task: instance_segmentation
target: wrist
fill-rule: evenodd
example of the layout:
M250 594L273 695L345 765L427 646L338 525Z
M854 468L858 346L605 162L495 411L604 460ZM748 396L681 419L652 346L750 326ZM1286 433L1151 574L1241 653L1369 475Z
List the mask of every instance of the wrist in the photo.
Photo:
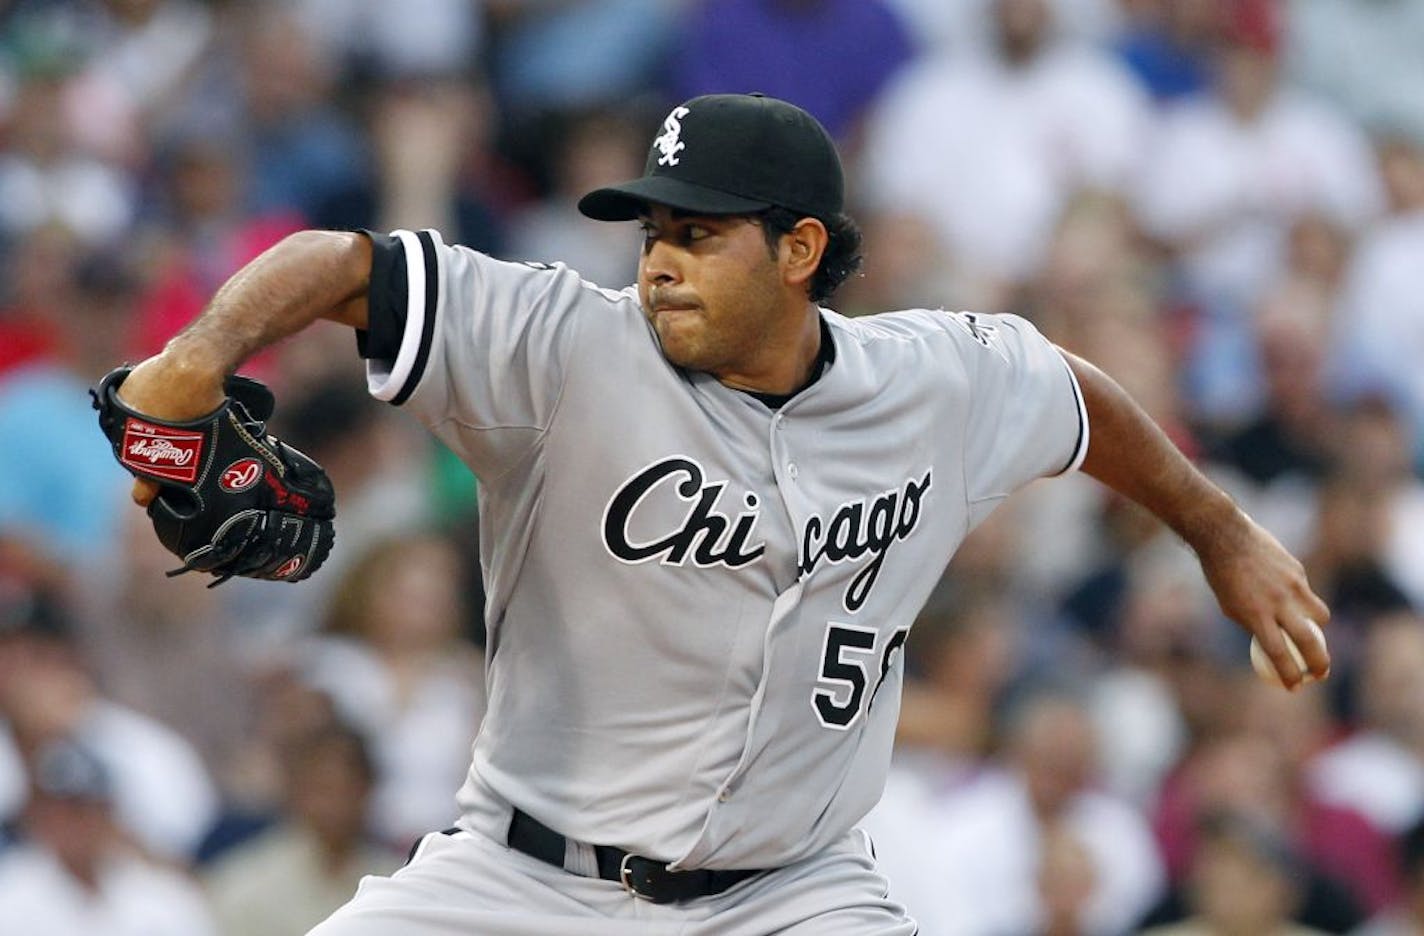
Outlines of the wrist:
M1218 551L1240 541L1248 534L1252 521L1224 491L1214 487L1203 496L1193 498L1190 507L1173 526L1177 533L1199 557L1206 558Z
M151 360L156 366L169 375L197 387L215 388L220 390L227 377L235 372L241 361L233 359L227 350L217 345L208 337L195 334L193 329L189 328L168 341L163 350Z
M222 405L226 397L223 387L226 375L224 368L217 362L203 359L200 355L183 351L174 341L162 353L139 363L116 391L118 398L133 410L163 419L181 421L205 416Z

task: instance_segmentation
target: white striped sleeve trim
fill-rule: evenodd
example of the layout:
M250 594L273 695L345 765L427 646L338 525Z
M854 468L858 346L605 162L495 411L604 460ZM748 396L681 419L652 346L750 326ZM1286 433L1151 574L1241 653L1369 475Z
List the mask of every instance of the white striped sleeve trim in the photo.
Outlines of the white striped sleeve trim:
M407 230L397 230L390 233L402 244L406 267L407 303L405 320L400 347L394 362L367 361L367 379L369 393L377 399L389 402L406 399L422 375L433 335L427 333L435 327L435 315L439 300L439 252L444 247L438 233L430 229L417 234ZM427 253L423 240L428 242L433 249Z
M1067 360L1060 354L1071 383L1079 419L1079 427L1078 438L1072 455L1068 463L1058 474L1067 474L1079 469L1088 451L1090 431L1089 421L1083 394L1076 375Z

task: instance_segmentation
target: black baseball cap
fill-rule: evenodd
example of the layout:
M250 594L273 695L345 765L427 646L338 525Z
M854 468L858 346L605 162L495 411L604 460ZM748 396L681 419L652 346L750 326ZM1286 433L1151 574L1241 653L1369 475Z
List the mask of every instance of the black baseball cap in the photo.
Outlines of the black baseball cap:
M826 130L811 114L785 101L758 94L719 94L696 97L673 109L666 118L648 153L643 177L585 194L577 206L584 215L601 221L633 220L650 203L705 215L750 214L775 206L825 220L843 211L844 191L843 173L836 147Z

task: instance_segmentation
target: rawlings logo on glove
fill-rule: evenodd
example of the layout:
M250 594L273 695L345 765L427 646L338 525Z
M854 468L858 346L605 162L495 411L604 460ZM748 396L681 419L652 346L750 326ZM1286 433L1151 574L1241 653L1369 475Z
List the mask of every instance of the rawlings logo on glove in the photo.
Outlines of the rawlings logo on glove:
M203 434L183 432L169 427L154 425L135 418L126 421L120 462L132 471L158 475L178 481L192 482L196 479L197 460L202 450Z
M325 560L333 544L334 491L324 470L303 453L266 433L265 424L274 407L273 395L263 384L250 378L232 377L225 384L228 401L208 416L185 422L170 422L131 410L114 393L133 368L121 367L109 372L91 393L99 421L119 463L133 475L156 482L161 489L147 509L161 543L184 562L170 576L197 569L218 577L213 586L235 576L296 582L313 574Z

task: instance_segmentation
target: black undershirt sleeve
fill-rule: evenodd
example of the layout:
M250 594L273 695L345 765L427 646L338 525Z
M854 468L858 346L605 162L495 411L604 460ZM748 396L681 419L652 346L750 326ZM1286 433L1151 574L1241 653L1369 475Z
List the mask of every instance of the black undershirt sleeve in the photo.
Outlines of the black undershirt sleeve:
M368 297L368 329L355 331L358 352L363 359L394 361L398 355L405 330L408 305L408 291L405 252L399 239L389 234L375 233L363 229L359 232L366 235L372 242L372 256Z

